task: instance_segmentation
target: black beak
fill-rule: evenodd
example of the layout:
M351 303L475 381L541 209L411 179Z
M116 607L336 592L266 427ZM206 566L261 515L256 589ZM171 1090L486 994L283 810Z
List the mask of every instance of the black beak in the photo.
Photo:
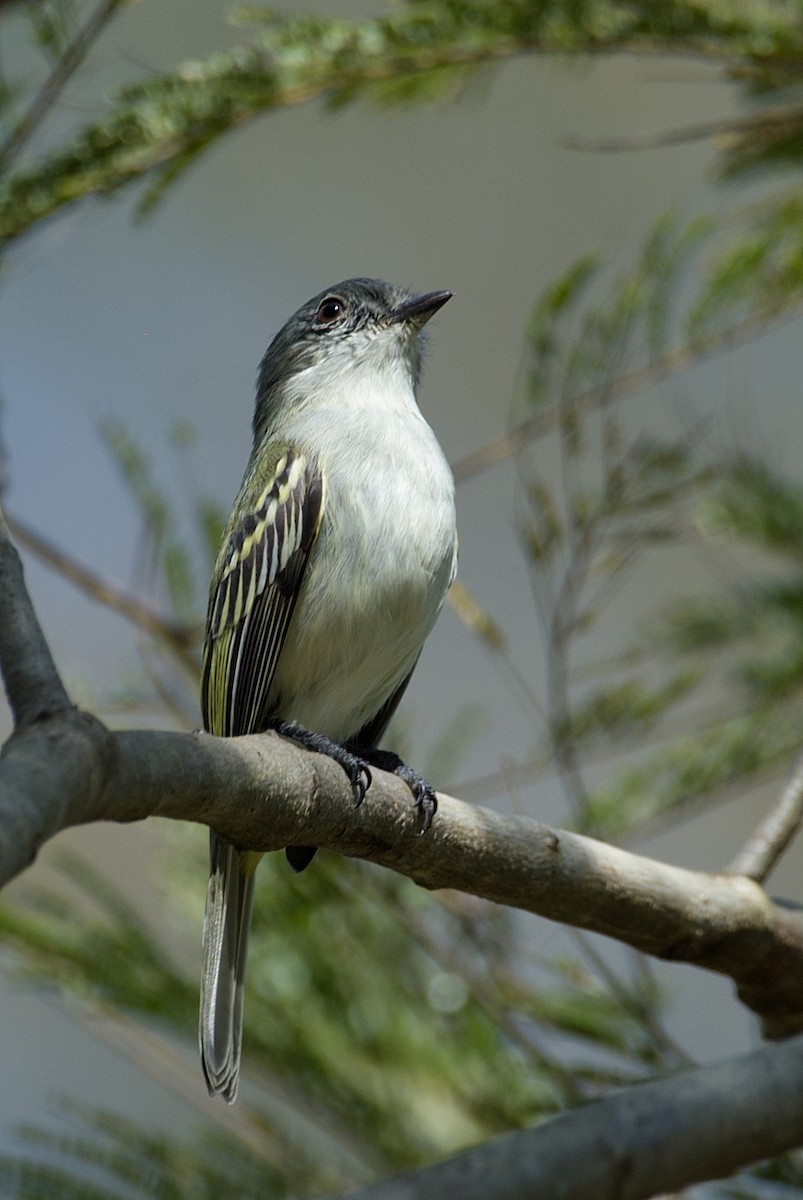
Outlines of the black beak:
M451 291L444 290L429 293L411 298L400 305L393 313L392 319L394 323L404 323L409 322L421 327L454 295Z

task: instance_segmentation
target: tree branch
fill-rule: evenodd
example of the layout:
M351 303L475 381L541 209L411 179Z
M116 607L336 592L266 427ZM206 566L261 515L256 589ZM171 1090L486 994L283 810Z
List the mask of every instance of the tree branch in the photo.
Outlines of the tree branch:
M377 770L366 801L357 809L346 776L332 759L310 753L271 733L239 738L143 731L110 732L97 718L72 707L58 675L25 587L21 564L0 513L0 664L17 727L0 754L0 886L30 864L42 844L62 829L95 820L134 821L153 815L208 824L244 848L268 851L295 844L319 846L388 866L429 889L452 888L618 939L656 957L691 963L734 978L740 999L761 1017L768 1034L778 1036L803 1029L803 915L773 903L757 883L740 876L702 874L650 860L576 834L555 830L523 817L506 816L442 795L436 824L422 838L408 789L399 779Z
M87 714L70 708L11 737L0 757L0 884L27 866L42 843L63 828L100 819L128 822L153 815L208 824L241 846L266 852L294 844L313 844L390 867L429 889L452 888L615 938L659 958L690 963L734 978L740 998L763 1019L767 1032L777 1036L803 1028L803 915L773 903L756 883L744 878L684 870L521 817L506 816L441 795L437 819L427 836L421 837L407 787L396 778L377 771L366 801L357 809L344 773L331 759L309 753L273 734L226 739L206 735L137 731L111 732Z
M730 864L728 870L731 874L742 875L761 883L765 880L800 828L803 821L803 755L798 760L791 776L781 796Z
M49 713L55 713L69 706L70 702L57 671L25 586L21 561L10 539L3 512L0 507L0 665L7 696L16 726L26 725Z
M700 1181L724 1177L745 1165L796 1147L803 1139L803 1035L778 1045L767 1045L745 1056L629 1088L530 1129L517 1132L469 1150L432 1167L398 1176L353 1193L348 1200L509 1200L566 1200L571 1197L614 1197L618 1200L644 1200Z

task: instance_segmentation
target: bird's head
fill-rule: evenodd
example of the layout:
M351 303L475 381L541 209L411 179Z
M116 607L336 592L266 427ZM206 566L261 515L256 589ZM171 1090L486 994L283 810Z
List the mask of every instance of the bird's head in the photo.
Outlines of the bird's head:
M356 278L335 285L306 302L286 323L273 339L261 363L257 383L257 410L255 416L255 433L260 422L260 409L272 408L290 382L301 383L300 376L307 376L311 390L319 391L338 384L346 377L363 371L381 375L398 374L414 385L417 381L421 354L421 332L426 323L453 295L450 291L438 291L417 295L379 280Z

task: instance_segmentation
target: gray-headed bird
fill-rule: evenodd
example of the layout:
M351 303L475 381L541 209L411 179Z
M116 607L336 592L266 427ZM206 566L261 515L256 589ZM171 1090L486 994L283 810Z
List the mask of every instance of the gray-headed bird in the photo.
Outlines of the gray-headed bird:
M342 763L360 800L371 780L369 762L396 771L410 786L427 829L435 810L435 795L425 780L398 758L375 748L400 700L456 570L457 544L452 476L439 444L416 404L423 326L452 295L447 290L416 296L377 280L351 279L323 292L301 307L274 338L259 368L251 458L223 535L211 583L202 674L202 707L205 729L223 737L275 730ZM243 986L257 852L242 851L212 830L210 837L210 879L206 904L200 1026L201 1055L209 1091L235 1101L241 1052ZM287 847L290 865L301 871L315 854L314 847Z

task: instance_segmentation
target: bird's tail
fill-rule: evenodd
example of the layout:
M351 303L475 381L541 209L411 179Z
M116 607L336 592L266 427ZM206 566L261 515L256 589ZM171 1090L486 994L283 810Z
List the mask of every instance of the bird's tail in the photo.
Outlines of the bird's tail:
M213 830L210 834L210 873L204 921L204 946L199 1035L202 1063L210 1095L222 1094L229 1104L236 1099L241 1052L243 988L253 896L254 874L260 855L254 852L241 852Z

